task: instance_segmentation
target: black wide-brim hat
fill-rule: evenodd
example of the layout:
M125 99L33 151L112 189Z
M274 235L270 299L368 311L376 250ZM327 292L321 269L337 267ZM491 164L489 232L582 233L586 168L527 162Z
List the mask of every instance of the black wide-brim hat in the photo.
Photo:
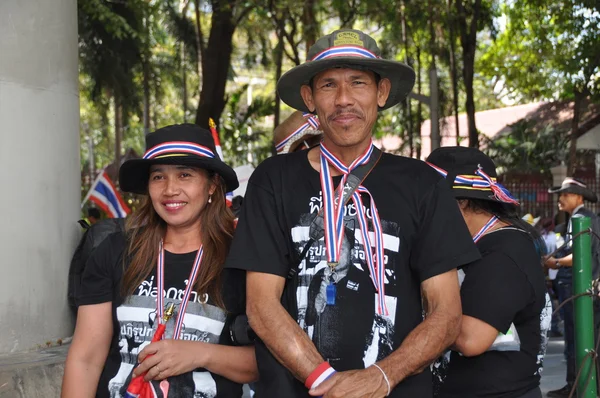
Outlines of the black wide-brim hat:
M215 142L210 131L193 124L178 124L164 127L146 135L146 151L142 159L134 159L124 162L121 166L119 172L119 179L120 187L123 191L141 194L147 194L150 166L156 164L182 165L201 168L212 171L221 176L225 183L227 193L235 190L239 185L235 171L221 160L215 146Z
M549 193L571 193L580 195L586 200L595 203L598 201L597 195L587 187L587 185L582 182L571 177L567 177L562 183L560 187L553 187L548 190Z
M382 59L380 50L375 40L361 31L350 29L341 29L320 38L309 50L306 62L291 69L280 78L277 84L277 90L281 99L292 108L306 112L310 112L303 100L300 89L304 85L309 85L311 79L320 72L334 68L343 68L369 70L377 74L382 78L388 78L391 83L391 89L386 104L378 110L387 109L399 103L406 98L413 88L415 80L415 73L413 69L404 63Z
M427 163L444 176L456 199L477 199L498 202L510 206L517 206L518 202L502 185L497 182L497 174L494 162L487 155L475 148L455 146L451 147L442 147L435 150L428 156Z

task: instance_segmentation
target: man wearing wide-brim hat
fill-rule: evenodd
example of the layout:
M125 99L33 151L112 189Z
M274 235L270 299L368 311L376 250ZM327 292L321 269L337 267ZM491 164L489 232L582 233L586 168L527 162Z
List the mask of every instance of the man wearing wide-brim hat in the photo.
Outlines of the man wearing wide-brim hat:
M323 137L320 145L309 150L269 158L258 167L251 178L227 266L247 270L247 311L250 325L261 339L257 344L257 360L261 374L256 394L267 397L432 397L432 382L429 364L456 338L461 312L456 267L478 259L479 255L448 187L437 173L420 161L380 152L372 143L371 135L379 112L403 101L414 86L415 73L411 68L399 62L382 59L376 41L362 31L343 29L322 37L309 49L308 61L283 74L276 87L282 100L293 108L318 115ZM344 186L346 202L336 197Z
M550 188L548 192L558 194L558 209L566 212L571 216L567 225L566 239L572 239L572 217L590 217L592 222L592 230L600 234L600 219L590 210L584 207L585 200L592 203L597 202L597 195L592 191L581 181L568 176L559 187ZM563 311L565 332L564 336L566 348L567 366L566 384L562 389L548 392L548 397L568 397L576 378L573 309L573 305L565 305ZM572 274L573 258L570 242L567 250L557 257L548 257L545 262L547 267L558 270L556 280L558 297L560 304L572 296ZM600 241L592 235L592 276L595 280L600 274ZM600 320L598 305L594 305L596 323Z

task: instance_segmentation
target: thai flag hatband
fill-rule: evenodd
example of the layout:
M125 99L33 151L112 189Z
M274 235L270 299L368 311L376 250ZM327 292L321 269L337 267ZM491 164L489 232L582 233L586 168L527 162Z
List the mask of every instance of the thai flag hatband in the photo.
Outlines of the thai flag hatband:
M93 202L111 218L125 218L130 212L130 210L110 179L104 169L98 175L91 188L81 204L82 207L88 199Z
M192 154L203 157L213 158L216 156L211 149L192 142L178 141L174 141L172 142L168 142L157 145L150 149L144 154L143 159L153 159L175 154Z
M344 226L343 221L345 204L343 202L343 193L349 173L354 169L368 162L373 150L373 145L371 141L369 146L362 155L357 158L347 167L321 143L320 172L324 211L325 242L328 263L339 263L342 244L344 236ZM361 227L364 249L367 255L367 262L372 280L375 288L378 293L378 314L388 315L387 306L385 300L385 272L383 236L380 218L373 198L367 189L361 185L352 197ZM370 207L375 238L375 257L373 257L371 239L369 235L367 215L363 208L363 203L359 193L367 193L370 197ZM329 164L343 174L342 178L337 189L338 193L338 203L336 204L332 178L329 169Z
M481 167L474 171L475 175L458 175L455 177L454 184L466 185L469 187L463 187L466 188L480 190L491 190L496 198L498 200L502 202L515 205L519 205L519 203L505 187L496 181L496 179L491 177L484 172ZM427 162L426 163L446 179L448 173L443 169L431 163ZM455 189L460 189L460 186L454 186Z
M200 246L191 271L188 280L177 316L174 329L173 339L179 339L184 321L184 318L190 295L198 275L203 255L203 246ZM157 265L157 316L159 323L163 321L164 305L164 248L162 239L159 245L159 251Z

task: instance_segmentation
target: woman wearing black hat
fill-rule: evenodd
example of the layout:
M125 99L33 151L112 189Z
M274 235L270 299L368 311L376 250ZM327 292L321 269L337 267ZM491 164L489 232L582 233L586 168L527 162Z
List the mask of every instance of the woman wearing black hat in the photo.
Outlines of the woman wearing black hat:
M438 363L435 381L439 397L472 397L541 398L539 383L547 339L546 335L551 319L551 304L547 295L541 261L543 244L535 230L516 216L518 203L505 188L496 182L495 166L491 159L477 149L460 147L445 147L432 152L428 159L429 164L444 176L453 191L466 223L483 258L463 268L461 294L463 316L460 334L453 346L448 362Z
M237 189L238 181L234 171L218 158L211 132L193 125L167 126L148 135L146 141L146 152L143 158L125 162L120 169L120 187L125 191L148 195L128 222L127 232L110 235L97 249L88 263L82 278L77 325L65 368L62 397L130 397L125 393L133 376L144 375L159 396L178 397L241 397L241 385L258 377L253 347L234 347L228 344L228 326L233 314L243 310L243 276L222 269L233 233L233 215L226 206L225 193ZM164 340L150 342L159 325L165 329ZM173 317L167 316L174 307Z

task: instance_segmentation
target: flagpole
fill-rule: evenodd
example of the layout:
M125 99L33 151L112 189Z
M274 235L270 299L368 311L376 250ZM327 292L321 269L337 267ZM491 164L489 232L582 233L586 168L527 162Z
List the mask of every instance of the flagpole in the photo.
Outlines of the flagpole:
M84 198L81 204L81 208L83 208L85 204L91 195L91 194L97 185L104 172L106 168L105 166L98 174L97 176L85 197Z

